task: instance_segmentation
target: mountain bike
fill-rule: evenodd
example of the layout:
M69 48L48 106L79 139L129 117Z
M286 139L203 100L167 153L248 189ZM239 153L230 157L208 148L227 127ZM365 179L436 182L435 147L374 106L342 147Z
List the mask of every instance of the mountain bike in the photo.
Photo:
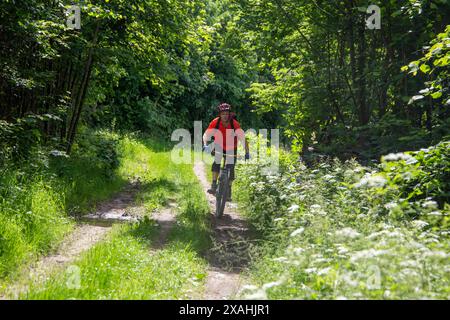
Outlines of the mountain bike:
M218 218L222 217L224 212L226 201L227 203L228 194L230 187L230 170L227 166L226 156L230 157L225 153L215 150L210 154L214 156L217 155L221 156L221 167L219 173L218 181L215 196L216 200L216 204L215 217ZM237 154L233 155L234 159L237 159ZM212 146L208 146L208 149Z
M230 185L229 186L230 176L230 169L226 165L226 154L218 151L214 151L218 154L222 156L221 163L222 161L218 179L216 194L215 193L216 201L216 205L215 218L219 218L223 216L225 205L227 201L229 189ZM232 156L237 159L236 155Z

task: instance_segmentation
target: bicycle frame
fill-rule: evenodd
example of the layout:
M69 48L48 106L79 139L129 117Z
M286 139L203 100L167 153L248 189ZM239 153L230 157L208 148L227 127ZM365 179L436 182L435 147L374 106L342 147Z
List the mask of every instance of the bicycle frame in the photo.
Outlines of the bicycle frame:
M237 160L237 154L232 155L228 155L225 153L219 151L215 151L215 155L216 154L221 156L221 166L219 174L217 190L215 195L216 199L216 207L215 216L218 218L222 217L225 207L227 200L229 189L230 171L227 167L227 157L233 157Z

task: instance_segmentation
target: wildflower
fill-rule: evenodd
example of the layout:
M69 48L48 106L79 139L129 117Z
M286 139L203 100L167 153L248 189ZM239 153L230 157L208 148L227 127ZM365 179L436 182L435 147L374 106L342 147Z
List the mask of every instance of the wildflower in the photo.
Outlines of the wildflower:
M290 234L291 237L294 237L303 233L304 232L304 228L302 227L298 229L297 229Z
M349 274L344 274L339 278L348 285L352 287L357 287L359 283L356 280L352 279L351 275Z
M426 202L422 203L422 207L424 208L435 209L439 206L438 205L436 201L424 201Z
M278 286L284 283L287 279L286 275L283 275L278 281L267 283L262 286L262 289L265 290L266 290L273 287Z
M389 250L383 250L370 249L366 250L362 250L357 252L352 256L350 260L351 262L355 262L358 260L362 259L366 259L375 257L389 253Z
M393 208L397 207L397 203L393 202L388 202L390 203L385 204L384 207L389 210L393 209Z
M300 206L295 204L293 205L292 206L288 208L288 211L291 213L298 211L299 207Z
M288 262L289 260L288 258L284 257L277 257L279 258L274 258L273 261L280 262Z
M419 228L423 228L429 225L427 222L420 220L414 220L413 222L412 220L412 224L416 227Z
M413 260L408 260L400 262L400 264L399 264L401 267L416 268L419 266L417 262Z
M425 257L440 258L447 258L449 255L446 253L442 251L428 251L430 252L426 252L422 255Z
M408 165L411 165L417 163L418 161L416 158L412 157L406 161L407 166Z
M242 291L247 291L245 290L252 291L257 290L258 288L257 286L253 285L244 285L241 290Z
M363 187L383 187L387 182L388 181L384 178L380 176L372 175L367 175L361 179L361 180L354 186L358 188Z
M299 247L300 248L295 248L294 247L293 252L295 255L299 255L305 251L304 249Z
M412 157L410 155L403 153L392 153L382 157L382 161L393 161L404 160L408 160Z
M245 299L250 300L267 300L267 295L265 291L266 290L261 289L259 290L258 290L252 294L247 295L243 298Z
M359 237L361 234L354 230L355 229L349 228L346 228L339 230L335 232L335 235L342 237L346 237L352 239Z
M304 272L309 274L314 273L317 271L317 268L306 268L304 271Z
M338 254L343 255L349 252L349 250L347 248L343 247L339 247L338 252Z
M327 267L322 269L321 269L317 271L317 274L321 276L321 275L325 275L329 273L329 271L333 268L329 267Z

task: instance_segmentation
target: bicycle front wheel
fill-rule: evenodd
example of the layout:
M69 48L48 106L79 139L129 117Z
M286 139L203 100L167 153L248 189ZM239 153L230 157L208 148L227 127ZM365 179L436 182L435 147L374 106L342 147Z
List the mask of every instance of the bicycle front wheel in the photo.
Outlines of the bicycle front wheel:
M215 216L218 218L222 217L222 216L224 212L225 205L228 194L228 178L226 174L222 174L219 178L219 182L218 187L216 194L216 212Z

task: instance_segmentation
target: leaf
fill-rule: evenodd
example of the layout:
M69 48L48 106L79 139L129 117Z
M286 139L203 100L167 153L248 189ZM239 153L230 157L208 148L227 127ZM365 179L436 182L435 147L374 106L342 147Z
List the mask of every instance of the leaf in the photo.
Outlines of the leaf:
M442 92L441 91L437 91L439 92L436 92L432 94L431 95L431 96L433 99L437 99L441 97L442 96Z
M426 74L429 73L429 72L431 69L427 64L423 64L420 66L420 70L424 73Z

